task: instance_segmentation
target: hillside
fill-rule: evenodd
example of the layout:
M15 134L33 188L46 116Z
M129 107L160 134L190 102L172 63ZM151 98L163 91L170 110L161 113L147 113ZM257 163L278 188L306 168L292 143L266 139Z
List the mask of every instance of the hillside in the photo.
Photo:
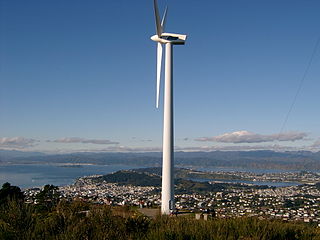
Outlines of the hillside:
M123 170L119 171L109 174L98 177L94 177L92 178L94 182L99 183L103 181L110 183L117 183L121 185L144 186L148 186L161 187L161 177L153 172L159 172L159 168L145 168L147 169ZM237 187L238 188L248 188L248 186L243 185L239 184L221 183L215 183L211 184L207 182L203 182L193 181L189 179L183 178L177 178L174 180L175 186L175 193L180 194L201 193L222 191L226 189ZM185 169L175 169L176 176L180 171L185 173ZM267 186L251 186L251 188L267 188Z
M155 175L148 174L140 172L132 171L128 171L122 170L124 171L118 171L114 173L105 175L101 177L97 178L97 181L104 181L112 183L117 183L121 185L125 185L144 186L160 186L161 184L161 179L159 176Z
M12 202L7 205L0 206L0 239L12 240L19 239L59 239L91 239L89 240L107 239L128 240L167 239L176 240L193 239L236 240L240 239L255 240L320 240L319 229L309 224L284 222L277 220L260 220L256 218L249 218L245 217L233 219L213 219L208 221L200 220L195 220L194 215L173 217L160 216L155 219L150 219L126 207L111 207L103 205L96 205L78 201L72 202L61 201L51 208L39 210L36 206L17 202Z

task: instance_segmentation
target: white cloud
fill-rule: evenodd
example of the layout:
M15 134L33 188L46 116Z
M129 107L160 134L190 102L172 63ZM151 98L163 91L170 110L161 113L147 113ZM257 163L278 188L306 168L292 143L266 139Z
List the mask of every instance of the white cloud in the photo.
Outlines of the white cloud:
M124 152L157 152L162 151L162 148L160 147L139 147L121 146L116 146L112 148L110 148L110 147L104 150L108 151L112 151L117 152L115 151Z
M304 148L293 147L289 146L284 146L275 144L273 145L248 145L242 146L238 145L226 146L210 146L190 147L175 147L175 151L187 151L185 152L192 151L244 151L263 150L283 151L292 151L303 150Z
M313 148L320 148L320 140L318 140L314 142L311 146Z
M284 146L275 144L273 145L250 145L242 146L238 145L220 146L195 146L183 147L175 146L174 149L176 151L191 152L204 151L202 152L217 151L242 151L265 150L271 150L280 152L283 151L292 151L305 150L305 147L300 147ZM75 152L162 152L162 147L141 147L119 146L109 146L105 148L91 149L88 148L84 149L73 149L75 150L65 149L55 150L54 152L64 153Z
M145 139L141 139L136 137L132 137L131 139L136 141L137 142L151 142L154 140L146 138Z
M264 142L283 141L295 141L304 139L307 135L307 133L301 132L289 132L278 134L264 135L246 131L237 131L235 132L222 134L222 135L211 137L204 137L195 139L195 141L208 142L213 142L234 143L260 143Z
M39 141L34 139L29 138L19 137L11 137L13 138L6 137L2 137L4 138L0 138L0 147L7 148L13 148L11 149L19 148L17 149L32 147L36 145L36 141L37 142Z
M89 139L74 137L70 137L72 138L62 138L54 140L53 141L49 140L47 142L64 143L81 143L88 144L86 143L95 144L99 144L103 145L108 144L119 144L119 142L115 142L110 140L102 139Z
M60 152L158 152L162 151L162 148L160 147L139 147L121 146L110 146L105 148L91 149L86 149L68 150L60 150Z

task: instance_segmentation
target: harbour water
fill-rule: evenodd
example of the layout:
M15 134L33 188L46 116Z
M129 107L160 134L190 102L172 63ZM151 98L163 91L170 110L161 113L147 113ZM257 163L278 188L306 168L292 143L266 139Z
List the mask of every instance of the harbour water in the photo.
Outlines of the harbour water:
M84 176L106 174L114 172L120 170L124 170L136 168L141 168L136 166L116 165L65 165L43 164L8 164L4 165L0 165L0 187L3 183L8 182L16 186L23 188L40 187L47 184L52 184L57 186L61 186L71 184L78 178Z
M189 180L191 180L201 182L215 182L234 183L243 183L251 185L256 185L263 186L263 185L275 187L281 187L296 186L301 184L297 182L280 182L262 181L257 181L239 180L235 180L217 179L193 179L195 178Z
M51 164L7 164L3 165L0 165L0 188L4 182L8 182L23 189L25 188L40 187L47 184L52 184L58 186L68 185L73 183L77 178L96 174L101 175L110 173L121 170L125 170L137 168L143 168L144 166L113 165L91 165L67 164L63 165ZM266 185L279 187L282 186L291 186L298 185L298 183L292 182L255 182L240 180L230 180L208 179L203 180L197 179L192 179L198 181L210 181L233 182L245 183L259 185ZM248 171L256 172L254 170L236 169L232 168L228 169L217 168L211 169L204 169L198 168L198 170L207 171L243 171L250 172ZM267 174L268 173L278 171L264 170ZM262 170L255 170L262 173Z

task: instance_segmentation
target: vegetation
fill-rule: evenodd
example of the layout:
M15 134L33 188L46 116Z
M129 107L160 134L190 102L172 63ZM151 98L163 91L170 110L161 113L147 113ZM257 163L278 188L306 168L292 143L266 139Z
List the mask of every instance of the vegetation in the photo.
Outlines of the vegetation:
M11 200L21 200L21 202L24 198L24 197L23 193L22 193L20 188L16 186L11 186L11 184L7 182L3 184L2 189L0 189L0 205L2 205L6 203Z
M59 200L59 198L58 187L53 185L45 185L41 191L35 196L35 200L37 204L36 203L36 208L38 212L42 212L51 211L57 204Z
M0 239L59 239L63 240L82 239L92 239L96 240L103 239L169 239L176 240L195 239L234 240L238 239L263 240L320 240L320 233L318 229L306 224L298 223L285 223L278 221L259 220L255 218L221 219L216 219L208 221L199 220L189 217L159 217L152 220L123 208L111 208L107 206L99 206L77 201L71 203L64 201L60 201L55 208L45 214L40 214L36 212L34 206L16 202L17 201L11 201L0 207Z
M153 175L148 174L135 171L127 170L122 170L114 173L105 175L97 178L97 182L103 180L110 183L117 183L121 185L126 185L145 186L160 186L161 184L161 180L159 176Z
M111 183L117 183L121 185L146 186L152 186L161 187L161 177L157 174L161 168L144 168L142 169L126 170L122 170L109 174L93 178L94 182L100 183L101 181L105 181ZM250 188L250 189L255 188L260 189L269 187L265 186L248 186L239 184L219 183L215 183L211 184L207 182L200 182L187 179L179 178L175 178L175 192L178 194L203 193L210 192L222 191L234 187L243 189ZM184 169L177 169L176 167L175 172L176 175L181 174L187 171Z
M5 184L0 191L1 195L0 214L0 240L26 240L30 239L39 240L43 239L68 240L87 240L91 239L95 240L110 239L136 239L149 240L154 239L187 240L198 239L203 240L207 239L220 240L234 240L238 239L255 240L320 240L320 233L319 229L309 224L299 223L288 223L280 221L262 220L255 218L219 219L215 219L207 221L201 220L195 220L194 216L182 217L184 216L173 217L159 216L155 219L150 219L127 207L112 207L104 205L97 205L79 201L68 202L64 200L55 199L55 187L51 185L47 185L37 196L38 204L27 204L20 200L21 195L18 189L9 184ZM50 203L48 208L48 198L53 198ZM38 206L45 206L40 211ZM14 192L18 197L12 197Z

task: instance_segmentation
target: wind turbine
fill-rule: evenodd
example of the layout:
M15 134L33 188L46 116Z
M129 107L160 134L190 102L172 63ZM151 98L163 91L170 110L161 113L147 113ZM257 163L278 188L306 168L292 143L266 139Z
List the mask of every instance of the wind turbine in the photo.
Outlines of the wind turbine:
M161 23L160 19L157 0L154 0L154 10L156 26L156 35L152 36L151 40L157 42L157 74L156 107L159 108L160 84L161 74L162 52L163 52L162 45L165 45L165 72L164 95L164 110L163 133L163 158L162 175L161 214L169 214L175 209L174 198L174 182L173 178L174 170L174 144L173 121L173 81L172 83L173 75L173 45L184 45L187 36L185 35L164 32L167 13L167 7L165 11Z

